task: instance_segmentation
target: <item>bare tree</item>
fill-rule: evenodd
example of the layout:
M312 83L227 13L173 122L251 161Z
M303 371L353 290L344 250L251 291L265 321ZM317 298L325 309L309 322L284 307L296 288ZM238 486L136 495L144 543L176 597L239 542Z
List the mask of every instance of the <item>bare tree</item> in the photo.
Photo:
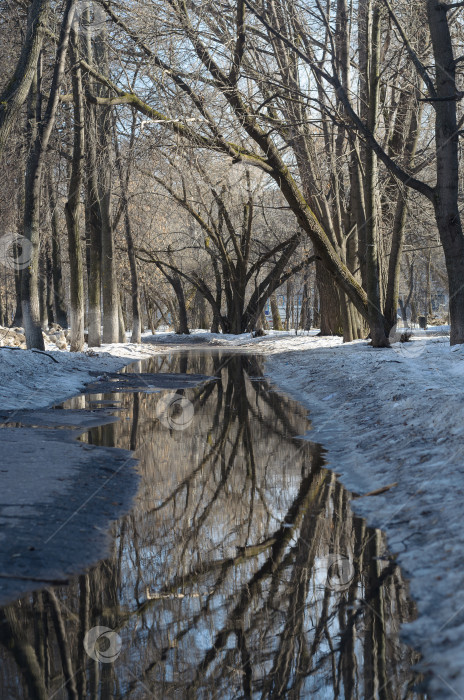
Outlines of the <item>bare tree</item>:
M71 336L70 345L71 351L82 351L84 344L84 295L83 262L80 233L81 217L81 193L85 148L83 94L81 70L78 61L79 53L77 31L71 29L70 56L73 65L72 72L72 84L74 115L73 123L74 135L71 170L68 195L65 210L68 232L68 243L70 267L70 318Z

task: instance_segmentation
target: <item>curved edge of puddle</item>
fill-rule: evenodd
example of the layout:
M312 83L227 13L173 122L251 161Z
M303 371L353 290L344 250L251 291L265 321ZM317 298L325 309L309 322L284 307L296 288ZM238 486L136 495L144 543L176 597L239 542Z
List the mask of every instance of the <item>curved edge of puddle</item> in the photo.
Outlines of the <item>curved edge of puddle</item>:
M81 397L122 392L117 379L141 361L127 363L119 372L95 372L101 381L91 380L83 389L64 401L47 408L0 411L0 451L2 456L0 470L0 607L40 587L67 583L68 579L104 558L109 553L111 524L132 509L140 480L135 467L138 462L132 452L118 448L89 445L78 440L91 428L120 421L116 406L96 410L63 408L66 404ZM187 378L179 376L150 384L147 377L122 391L160 391L180 388ZM189 387L215 378L192 374L185 385Z
M440 700L449 698L449 687L444 679L434 673L434 659L423 645L423 634L415 629L427 623L427 617L421 609L422 596L418 593L413 570L405 555L407 550L403 541L409 533L395 531L388 519L382 518L382 504L389 491L378 482L382 480L382 472L366 473L367 456L362 449L357 455L350 444L343 443L344 433L337 425L331 411L330 401L343 394L339 387L334 394L328 385L318 395L312 383L310 397L307 391L290 380L283 385L284 377L280 374L277 363L286 359L285 351L280 354L267 355L264 359L264 375L269 382L271 389L299 403L306 411L313 430L299 437L303 440L320 443L324 446L325 468L334 473L337 479L350 495L350 505L354 513L365 520L368 527L380 530L385 536L388 549L396 559L408 585L408 594L416 607L416 618L411 622L402 622L400 629L400 639L411 648L417 651L421 659L412 669L422 676L427 697ZM362 436L361 432L355 432L356 438L361 440Z

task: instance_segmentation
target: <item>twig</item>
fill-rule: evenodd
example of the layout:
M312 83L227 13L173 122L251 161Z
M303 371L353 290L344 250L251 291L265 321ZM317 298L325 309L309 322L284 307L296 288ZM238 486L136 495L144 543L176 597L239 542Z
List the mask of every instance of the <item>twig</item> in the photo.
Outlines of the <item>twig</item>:
M54 585L65 585L69 584L69 579L55 579L43 578L32 576L19 575L11 574L0 573L0 578L5 579L13 580L30 581L41 583L46 583Z
M380 488L367 493L355 496L352 497L354 498L359 498L379 495L385 492L398 485L398 484L399 483L395 482Z
M48 353L45 352L37 349L32 349L32 352L39 353L45 355L51 359L56 363L59 364L58 360ZM2 346L0 349L18 350L22 350L21 349L20 347L12 346Z
M59 364L58 360L48 353L37 349L32 349L32 352L39 353L45 355L54 361L55 363Z

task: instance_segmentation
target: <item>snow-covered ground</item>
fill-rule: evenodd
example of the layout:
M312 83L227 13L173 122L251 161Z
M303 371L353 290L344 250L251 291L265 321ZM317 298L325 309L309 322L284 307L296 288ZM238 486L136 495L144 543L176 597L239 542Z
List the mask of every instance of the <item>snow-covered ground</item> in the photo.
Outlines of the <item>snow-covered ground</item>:
M422 669L430 675L431 698L464 698L464 346L449 347L449 339L424 333L409 343L395 345L392 350L377 350L360 341L344 345L337 339L311 338L306 349L296 347L272 356L266 364L266 371L276 385L309 408L313 429L308 437L327 448L328 465L339 474L345 486L361 495L395 483L382 495L359 498L352 502L353 509L387 534L390 547L411 582L411 593L417 602L419 618L404 629L406 639L423 653Z
M451 348L442 328L432 328L426 332L416 332L412 342L394 345L391 350L375 350L363 340L344 345L338 337L320 338L313 333L303 335L281 332L260 337L219 335L197 331L183 338L166 332L144 336L142 345L118 344L95 349L98 356L63 352L47 347L47 353L53 357L29 351L0 348L0 405L6 409L49 406L80 390L85 383L95 378L90 372L114 371L130 362L183 345L228 348L267 356L265 371L275 385L308 407L313 428L307 438L325 445L329 467L335 470L349 489L361 495L395 484L381 495L361 497L353 501L354 510L387 533L391 551L398 553L400 566L411 581L411 591L419 609L419 619L405 628L406 638L424 654L423 669L431 674L431 698L464 697L464 528L462 524L464 493L464 345Z
M86 353L73 353L57 350L56 345L47 345L45 353L0 346L0 407L5 410L43 408L60 402L74 395L83 389L85 384L95 380L95 376L90 372L115 372L131 362L153 355L149 346L136 346L129 344L106 345Z

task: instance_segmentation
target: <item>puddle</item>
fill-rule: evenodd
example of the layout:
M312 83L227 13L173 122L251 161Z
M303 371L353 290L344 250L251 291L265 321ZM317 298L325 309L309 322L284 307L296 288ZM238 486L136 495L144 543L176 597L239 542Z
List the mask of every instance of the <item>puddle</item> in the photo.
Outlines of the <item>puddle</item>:
M185 389L145 390L92 395L67 401L66 408L114 407L118 422L91 428L80 439L90 445L135 450L141 480L133 510L114 524L110 556L72 580L68 585L40 590L0 610L0 698L158 698L344 698L369 699L426 698L412 669L420 656L399 641L400 624L414 619L415 611L399 568L386 548L382 532L371 529L350 511L350 496L325 467L322 447L299 438L311 428L303 407L269 389L256 356L190 350L134 364L127 373L174 372L218 377L216 381Z

